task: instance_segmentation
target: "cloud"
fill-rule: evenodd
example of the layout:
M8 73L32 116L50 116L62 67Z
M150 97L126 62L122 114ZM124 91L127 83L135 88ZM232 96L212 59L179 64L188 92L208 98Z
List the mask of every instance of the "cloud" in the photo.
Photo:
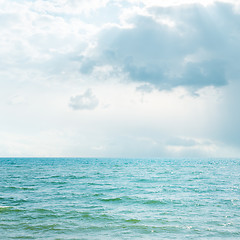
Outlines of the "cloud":
M70 101L69 106L74 110L84 110L86 109L91 110L95 109L98 105L99 104L98 100L92 93L91 89L87 89L83 94L77 95L75 96L70 98Z
M170 89L181 86L195 90L207 86L222 86L227 84L228 79L239 74L238 65L240 51L238 46L240 41L239 28L236 23L240 21L239 15L232 4L217 3L207 6L197 4L175 5L168 7L156 7L153 0L149 8L142 7L142 12L133 7L136 2L131 1L130 7L133 11L126 8L132 14L125 14L124 23L119 23L120 16L123 12L124 6L121 2L118 12L119 18L114 19L115 23L110 23L112 19L106 19L105 27L99 26L85 14L80 19L76 17L76 13L95 9L96 15L101 16L105 8L116 11L118 1L110 2L106 0L98 1L94 0L88 1L60 0L62 1L32 1L30 5L27 1L20 3L16 1L9 2L3 1L2 6L4 13L0 19L2 35L0 39L2 60L0 60L2 76L9 75L17 75L22 79L31 81L32 77L36 75L44 79L51 77L59 80L78 78L80 73L89 77L97 67L111 66L114 76L122 74L123 78L130 81L144 84L148 83L159 89ZM11 71L14 66L15 72Z
M167 141L165 146L169 153L170 154L172 154L172 156L185 157L211 157L215 155L216 151L219 151L219 147L217 143L208 139L195 138L183 136L181 137L173 137L171 138Z
M145 84L138 86L136 89L136 90L141 92L144 93L151 93L153 91L153 87L149 84Z
M222 90L222 97L219 101L216 107L217 112L211 121L211 128L209 128L208 133L209 137L225 145L236 147L236 149L239 149L240 143L240 126L239 128L240 116L239 106L240 98L239 92L240 86L240 77L232 82Z
M174 138L173 138L169 140L168 139L167 145L172 146L177 146L192 147L198 145L198 142L194 139L176 137Z
M49 84L49 80L53 82L56 78L59 82L67 79L79 78L79 64L72 60L76 57L76 52L85 50L88 46L89 38L96 29L93 25L80 19L76 15L74 4L75 1L66 0L52 1L11 1L0 1L0 28L1 32L0 41L0 51L1 55L0 64L0 77L3 79L12 79L15 81L25 81L38 82L41 84ZM96 1L92 0L90 5L90 1L84 1L84 4L78 4L77 9L84 12L91 4L94 9ZM70 8L65 9L66 5ZM101 7L102 5L104 1L101 1Z
M8 104L12 105L16 105L25 103L25 101L26 101L24 97L20 95L13 95L15 96L11 96L8 100Z
M159 89L171 89L180 86L195 90L209 86L222 86L226 85L232 76L240 73L236 66L236 62L239 62L239 44L240 40L239 27L236 23L240 21L240 16L234 9L233 5L222 3L216 3L208 7L197 4L192 4L180 6L162 7L157 7L149 9L148 15L143 15L137 14L127 21L134 26L131 28L120 27L115 25L105 29L100 33L97 46L83 61L80 70L83 74L90 74L96 66L112 65L116 71L120 71L127 76L129 81L144 83L149 83ZM169 20L174 24L165 23Z
M203 139L199 139L188 137L184 136L186 137L173 137L169 139L166 143L167 146L172 147L190 148L194 147L205 146L209 146L213 145L213 142L209 140Z

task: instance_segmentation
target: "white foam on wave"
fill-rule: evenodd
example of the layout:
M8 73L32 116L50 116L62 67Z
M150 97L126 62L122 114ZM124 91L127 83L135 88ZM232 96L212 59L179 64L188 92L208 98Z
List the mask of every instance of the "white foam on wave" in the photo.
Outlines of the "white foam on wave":
M0 206L0 209L9 208L11 208L11 206Z

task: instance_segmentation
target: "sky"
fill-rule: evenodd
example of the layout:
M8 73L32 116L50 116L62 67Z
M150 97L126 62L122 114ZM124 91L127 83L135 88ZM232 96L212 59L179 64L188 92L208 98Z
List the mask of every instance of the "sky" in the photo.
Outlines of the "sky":
M35 0L0 0L0 157L121 157L154 158L231 157L240 158L240 93L240 1L224 1L204 0Z

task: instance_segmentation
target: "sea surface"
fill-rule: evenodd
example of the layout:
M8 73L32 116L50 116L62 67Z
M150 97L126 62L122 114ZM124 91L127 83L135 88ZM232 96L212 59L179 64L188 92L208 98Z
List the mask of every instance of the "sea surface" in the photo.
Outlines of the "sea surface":
M0 158L0 240L15 239L97 239L197 239L240 239L240 159L106 159L84 158Z

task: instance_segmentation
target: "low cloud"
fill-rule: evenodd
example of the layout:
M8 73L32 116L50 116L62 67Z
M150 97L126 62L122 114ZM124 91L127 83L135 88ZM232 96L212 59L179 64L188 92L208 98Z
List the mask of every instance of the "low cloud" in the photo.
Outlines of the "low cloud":
M202 139L198 139L183 137L176 137L169 139L167 142L167 146L178 147L183 147L187 148L189 147L204 146L208 146L212 144L213 143L209 140Z
M94 96L91 90L92 89L87 89L83 94L77 95L73 97L70 98L70 101L69 106L74 110L87 110L85 109L91 110L95 109L98 105L99 103L98 99Z
M167 143L168 146L177 146L192 147L198 145L198 142L196 140L192 139L181 138L177 137L179 138L174 138L170 139Z

